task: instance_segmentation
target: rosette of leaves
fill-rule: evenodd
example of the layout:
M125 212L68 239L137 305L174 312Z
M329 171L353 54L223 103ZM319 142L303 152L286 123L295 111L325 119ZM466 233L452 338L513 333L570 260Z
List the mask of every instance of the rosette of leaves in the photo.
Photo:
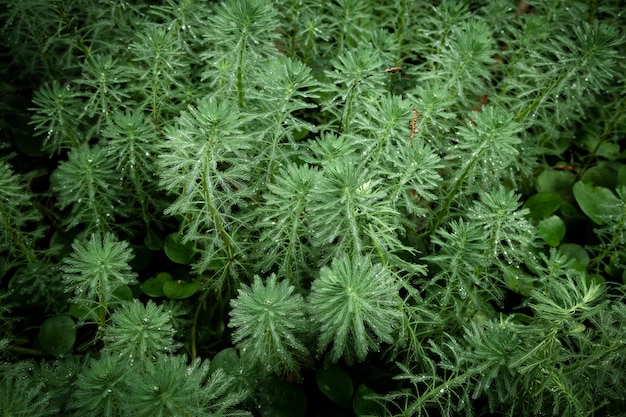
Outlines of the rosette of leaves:
M399 287L389 272L380 264L372 264L368 258L361 256L351 258L345 254L333 260L331 267L322 267L319 276L313 283L308 300L311 317L319 324L319 335L318 352L322 353L332 344L329 354L330 361L335 362L343 356L348 364L364 360L368 352L379 350L381 342L392 343L394 339L394 331L399 325L403 315L400 310L401 300L398 293Z
M118 355L103 353L99 359L92 358L86 365L76 380L71 399L70 407L76 410L76 415L87 417L115 417L120 415L119 408L125 400L126 394L126 380L132 368L128 359Z
M33 366L33 362L27 361L23 361L16 364L0 363L0 415L4 416L27 417L39 417L56 415L58 408L52 405L50 396L45 390L44 384L40 382L35 381L32 374Z
M485 258L489 259L490 254L493 258L492 263L501 264L502 259L509 264L518 264L523 261L527 251L534 246L535 230L526 217L529 213L529 209L521 208L522 204L515 192L500 188L490 193L484 192L479 192L479 201L475 201L469 209L468 217L484 230L483 240L490 246Z
M190 363L185 356L160 355L154 360L147 360L138 361L133 364L123 356L105 353L98 359L92 359L81 373L76 382L71 404L77 415L88 417L139 416L224 416L250 416L246 412L235 410L235 406L245 399L245 392L233 389L233 379L225 374L222 368L210 373L208 361L195 360Z
M133 256L126 241L120 241L112 234L108 233L104 234L92 234L90 238L79 238L72 244L73 252L65 258L61 269L63 273L67 290L74 293L73 301L83 308L89 311L89 317L94 311L98 322L104 325L109 306L119 301L119 292L123 287L136 281L136 275L132 270L129 264Z
M109 232L120 224L119 219L116 215L127 214L125 205L120 203L120 197L124 194L114 158L109 157L106 147L97 145L92 147L85 145L72 148L68 155L68 160L60 163L58 168L51 176L52 188L58 199L58 204L61 209L69 208L70 212L65 220L66 229L70 229L79 225L84 226L88 232Z
M123 407L127 414L139 417L194 416L211 416L215 417L228 416L250 416L250 413L233 409L246 398L246 392L234 390L233 385L234 378L226 375L222 368L210 373L209 362L197 359L189 363L186 357L162 355L154 361L144 361L143 369L139 369L132 373L127 380L127 396Z
M315 246L321 247L325 251L324 258L334 258L345 252L354 255L376 251L382 258L395 263L397 260L395 254L401 249L412 250L404 246L398 238L401 228L402 215L395 209L393 202L389 201L388 188L379 177L358 163L355 157L336 158L332 163L325 164L320 180L312 191L307 209L310 214L310 230Z
M235 328L233 335L233 341L240 350L243 358L249 361L250 366L257 366L269 373L281 373L297 372L303 362L307 360L309 353L303 341L308 324L305 314L306 305L301 295L294 293L295 287L291 285L285 280L278 282L276 275L272 274L267 279L265 284L259 276L255 276L251 286L244 285L240 288L238 297L231 301L231 318L229 326Z
M260 253L257 264L261 270L275 270L279 275L291 280L298 288L302 288L305 281L310 275L317 259L318 251L308 243L311 241L306 213L308 202L308 196L320 179L320 171L307 165L297 165L291 162L275 176L273 183L268 184L268 191L264 196L264 204L258 211L262 217L258 224L261 232L257 247Z
M33 102L34 106L30 109L33 113L30 123L34 125L35 134L45 136L43 140L43 150L51 154L58 153L62 150L78 147L85 143L82 123L78 122L81 114L81 103L78 91L69 84L62 85L57 80L44 84L34 93Z
M276 17L276 10L273 5L261 0L238 0L222 3L214 9L214 14L210 19L209 24L212 30L207 32L203 37L212 48L201 54L201 58L210 63L202 75L203 79L208 80L215 90L232 98L236 97L239 109L243 109L248 88L247 83L252 81L250 71L259 60L269 56L276 55L276 50L273 44L277 36L275 31L279 23Z
M162 305L157 305L151 300L144 305L136 299L131 302L122 304L110 317L110 326L105 328L103 338L106 344L106 349L123 356L127 356L131 358L141 358L162 353L169 353L177 349L179 345L174 340L175 330L172 325L171 318L164 310Z
M32 203L33 194L23 185L20 177L14 172L7 158L0 158L0 252L7 252L10 259L15 260L19 259L34 262L36 258L35 244L39 238L43 236L44 231L42 227L38 226L42 218L41 214L36 210Z
M165 215L178 216L181 222L179 232L183 236L182 243L193 245L199 256L193 267L196 272L203 273L210 269L219 270L210 284L221 301L228 299L237 286L245 257L244 236L249 225L232 212L239 209L247 190L250 165L249 152L253 145L254 136L244 132L245 117L239 113L235 104L213 96L200 100L198 104L181 113L174 124L165 129L167 139L161 159L161 187L174 196L175 200L165 211Z

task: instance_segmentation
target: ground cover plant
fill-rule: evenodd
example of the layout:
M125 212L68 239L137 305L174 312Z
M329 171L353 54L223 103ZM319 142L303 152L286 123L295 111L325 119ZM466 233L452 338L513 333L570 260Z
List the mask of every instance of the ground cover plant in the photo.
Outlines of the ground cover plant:
M212 1L4 0L0 2L2 53L0 95L0 416L41 416L617 416L626 414L626 235L626 155L625 20L620 1L565 1L247 0Z

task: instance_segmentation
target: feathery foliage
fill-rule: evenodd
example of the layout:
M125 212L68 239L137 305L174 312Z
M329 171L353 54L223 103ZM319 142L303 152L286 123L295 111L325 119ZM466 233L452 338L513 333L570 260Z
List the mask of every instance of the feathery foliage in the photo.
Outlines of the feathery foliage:
M379 264L372 265L368 258L362 257L350 258L345 255L334 260L330 267L323 267L320 271L320 276L313 282L309 301L312 318L320 324L318 352L322 353L332 344L329 359L335 363L342 356L349 363L363 361L369 351L378 351L381 341L389 343L394 341L393 333L401 318L398 286L388 272Z
M626 411L625 282L626 178L625 157L626 115L624 16L621 1L401 0L237 0L218 2L195 0L74 0L6 0L0 3L0 284L0 414L42 416L334 415L403 416L553 415L609 417Z
M272 274L264 284L259 276L255 276L251 287L245 286L239 289L239 296L231 301L231 318L229 326L234 327L233 341L242 353L243 359L251 362L251 366L258 367L264 372L271 373L286 373L298 371L301 364L307 362L308 350L302 341L306 336L305 331L307 323L305 315L305 302L300 294L294 294L294 287L289 285L287 281L277 282L276 275Z
M14 172L7 158L2 158L0 162L0 222L1 226L0 237L0 252L8 252L9 258L24 259L34 264L37 257L35 244L38 239L42 237L44 231L42 227L38 225L41 221L42 217L33 205L33 196L25 186L21 177Z
M115 292L122 290L125 286L136 282L136 275L128 263L133 257L126 241L118 241L113 234L108 233L103 235L99 234L92 234L88 241L86 238L80 238L72 244L73 252L65 258L62 267L63 276L67 289L74 294L73 301L93 310L89 315L91 319L97 319L100 324L104 324L108 310L113 305L120 302L121 294Z
M137 301L124 304L110 316L110 325L103 329L103 340L106 345L105 349L130 358L140 358L154 356L161 353L169 353L175 351L179 346L174 340L175 329L172 324L170 315L164 311L164 305L157 305L151 301L144 305Z

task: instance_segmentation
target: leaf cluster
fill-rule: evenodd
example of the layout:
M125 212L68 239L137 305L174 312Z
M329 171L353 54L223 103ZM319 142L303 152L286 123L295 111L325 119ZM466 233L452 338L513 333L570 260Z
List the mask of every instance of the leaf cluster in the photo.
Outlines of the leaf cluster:
M90 416L277 415L334 414L337 406L354 415L542 415L604 416L624 408L625 387L626 172L623 139L626 134L624 18L619 1L462 1L350 0L116 1L1 1L0 128L0 376L0 414Z

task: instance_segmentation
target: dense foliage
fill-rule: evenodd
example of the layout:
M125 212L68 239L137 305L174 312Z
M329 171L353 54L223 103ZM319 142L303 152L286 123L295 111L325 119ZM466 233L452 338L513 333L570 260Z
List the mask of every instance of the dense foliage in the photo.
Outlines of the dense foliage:
M320 0L161 0L1 0L0 116L0 416L452 416L495 415L613 416L626 414L626 154L625 19L621 1L543 0L532 1Z

